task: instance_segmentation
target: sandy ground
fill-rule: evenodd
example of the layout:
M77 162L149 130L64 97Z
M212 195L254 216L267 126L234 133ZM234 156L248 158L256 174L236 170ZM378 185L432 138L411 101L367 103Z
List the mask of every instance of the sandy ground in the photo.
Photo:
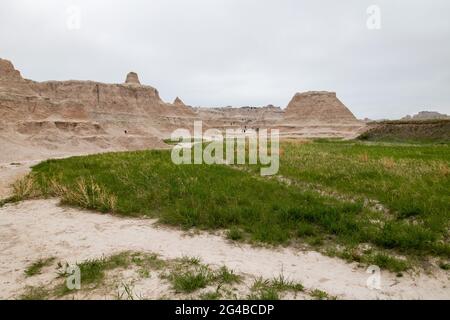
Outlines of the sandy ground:
M431 276L422 272L418 275L405 274L401 279L388 272L381 272L381 290L369 289L366 284L369 275L362 269L338 259L327 257L315 252L303 252L288 248L283 248L278 250L234 244L220 236L204 233L189 235L180 231L156 226L154 220L119 217L59 206L57 200L34 200L4 206L0 211L0 298L13 298L18 296L27 285L36 285L36 278L24 278L24 269L31 263L40 258L54 257L70 263L112 254L128 250L158 253L162 258L171 259L185 256L198 257L205 263L215 266L225 265L239 273L267 278L277 277L282 274L291 280L302 283L307 288L316 288L342 299L450 299L450 284L448 274L437 269ZM55 272L40 276L39 281L47 281L53 277ZM148 281L149 286L158 286L157 282Z
M0 164L0 199L6 198L10 196L12 192L11 184L12 184L17 180L24 176L30 171L30 167L40 162L38 159L34 161L4 163Z

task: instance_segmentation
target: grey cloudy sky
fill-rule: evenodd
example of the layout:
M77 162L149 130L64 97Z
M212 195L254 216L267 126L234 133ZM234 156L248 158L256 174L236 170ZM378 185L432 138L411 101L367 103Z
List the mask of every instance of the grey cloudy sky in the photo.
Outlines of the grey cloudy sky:
M170 101L179 95L186 103L196 106L256 106L272 104L284 107L296 91L325 90L336 91L343 102L360 118L396 118L426 109L450 113L450 0L308 0L127 0L73 1L63 0L0 0L0 57L11 60L26 78L39 81L50 80L85 79L114 83L123 82L127 71L137 71L142 82L156 87L164 100ZM366 23L368 17L367 8L375 3L381 10L381 30L368 30ZM66 26L71 16L67 9L76 5L81 11L80 29L72 30Z

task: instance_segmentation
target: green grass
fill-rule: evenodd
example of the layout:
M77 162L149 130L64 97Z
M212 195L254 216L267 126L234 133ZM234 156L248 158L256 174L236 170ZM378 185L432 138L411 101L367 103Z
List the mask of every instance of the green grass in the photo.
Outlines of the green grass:
M192 293L200 289L202 289L212 285L218 285L219 288L223 285L230 285L238 283L241 281L241 277L237 275L231 270L224 266L215 271L212 270L206 265L201 264L200 261L195 258L188 259L183 257L182 259L178 260L179 264L175 264L169 274L162 277L165 278L171 283L174 290L178 293ZM217 294L219 293L217 289Z
M361 203L351 203L323 196L313 191L304 191L286 186L276 181L262 180L250 173L241 172L227 166L211 165L174 165L171 161L169 151L148 151L97 155L45 161L32 169L39 191L48 196L60 196L65 203L106 212L110 211L127 216L146 216L159 218L162 223L190 228L195 227L207 230L237 228L248 234L251 240L273 244L287 243L291 239L296 237L297 226L306 217L320 216L320 220L336 229L349 229L352 220L357 220L364 210Z
M104 257L97 259L90 259L76 264L80 268L81 282L82 289L91 289L103 285L106 279L106 272L117 269L126 269L132 266L136 266L140 275L144 277L149 274L149 270L157 270L161 269L165 266L165 262L161 260L154 254L146 254L126 252L122 252L108 257ZM71 292L71 291L67 289L65 283L63 283L55 289L54 292L56 296L63 296ZM68 275L63 271L60 275L61 279Z
M191 271L181 272L177 271L172 273L169 278L176 292L191 293L199 289L207 287L212 282L213 278L212 274L208 268L202 266Z
M171 162L169 150L113 153L46 161L34 167L31 175L32 189L27 181L18 190L24 195L59 196L64 203L104 212L111 212L126 216L146 216L156 218L163 224L207 230L227 230L226 236L231 240L248 241L278 245L301 241L316 247L339 245L352 248L364 243L381 250L387 258L391 251L407 256L433 256L450 257L449 236L448 232L450 216L450 156L449 145L429 144L419 145L320 140L305 144L285 142L281 145L280 175L296 183L289 184L273 179L259 177L259 166L240 166L241 170L223 165L176 165ZM380 258L375 258L391 270L403 269L392 260ZM366 204L368 199L379 201L388 211L376 210Z
M39 259L28 266L24 272L27 277L30 277L35 275L40 274L43 268L49 266L53 263L55 259L54 257L50 257L50 258L43 259Z
M411 143L435 143L450 144L450 119L436 119L434 120L412 120L386 121L378 122L373 128L359 136L358 139L365 141L390 142Z
M216 291L210 291L212 292L207 292L200 295L199 298L201 300L218 300L222 297L220 293Z
M244 235L242 231L238 228L236 227L232 227L231 229L227 231L227 235L226 233L228 239L233 240L235 241L244 239Z
M287 292L297 293L305 291L303 285L299 283L295 283L286 279L282 274L280 276L271 280L260 278L255 279L250 289L251 293L247 298L250 300L278 300Z
M442 270L446 270L446 271L450 270L450 263L447 263L441 262L439 265Z
M105 271L112 270L118 268L125 268L131 264L128 253L122 253L106 258L88 260L81 263L77 264L80 269L80 273L82 278L82 284L88 284L97 283L103 280L105 276Z
M318 300L329 300L330 298L330 296L325 292L321 290L317 289L314 289L310 294L312 297Z
M240 276L236 275L233 271L229 269L225 266L222 266L214 275L215 280L221 284L228 284L239 283L241 279L240 280Z
M448 228L450 219L450 146L446 144L403 144L369 143L350 141L332 141L323 139L314 143L303 144L286 142L282 144L282 154L279 175L297 182L305 188L321 190L327 193L338 194L343 198L351 198L357 201L377 200L389 211L384 214L374 215L370 220L378 220L380 225L375 232L360 234L361 238L353 243L366 241L386 249L398 249L406 253L440 255L448 257L450 253ZM306 222L322 225L332 234L336 229L320 216L307 217ZM299 230L300 235L315 233L314 227L302 226ZM256 173L259 168L254 168ZM337 230L340 233L344 230Z
M47 289L40 287L39 287L27 286L24 291L19 297L20 300L48 300L49 298L50 293Z
M148 277L150 270L160 270L167 266L167 262L158 258L157 254L153 254L134 252L122 252L114 255L97 259L90 259L76 264L80 268L81 284L81 290L86 292L100 288L107 288L115 278L107 279L106 276L107 272L119 269L136 268L139 275L143 278ZM60 277L55 281L59 281L56 285L52 285L45 287L38 287L28 286L25 290L18 298L28 300L41 300L55 298L61 298L70 294L76 293L78 291L68 289L66 283L66 279L68 275L65 270L68 265L59 263L61 269L58 273ZM39 273L42 268L52 262L54 258L40 260L31 265L26 271L27 276ZM128 289L125 285L125 292Z

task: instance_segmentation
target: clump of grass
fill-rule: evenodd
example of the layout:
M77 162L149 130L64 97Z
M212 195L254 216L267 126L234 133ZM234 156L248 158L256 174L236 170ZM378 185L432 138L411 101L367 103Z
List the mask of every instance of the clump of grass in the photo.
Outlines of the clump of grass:
M117 207L117 197L109 193L91 178L87 180L82 177L77 180L74 186L70 187L67 187L53 180L51 182L51 187L53 192L56 196L60 197L63 203L75 205L89 209L96 209L102 212L115 212Z
M197 266L200 265L201 261L201 259L197 257L195 257L183 256L180 260L181 263L184 264Z
M259 290L256 296L255 295L251 295L249 296L249 300L272 300L272 301L276 300L280 300L279 292L274 288L269 287L262 290Z
M241 277L240 276L235 274L233 270L228 269L226 266L222 266L214 275L214 279L217 281L221 284L228 284L239 283L241 279Z
M310 292L310 296L318 300L329 300L333 298L334 297L330 297L327 292L318 289L314 289L314 290Z
M27 286L24 291L19 297L20 300L49 300L50 291L42 287L39 287Z
M0 200L0 207L4 206L5 204L18 202L23 200L36 198L42 195L42 194L35 180L35 176L33 174L29 174L24 177L18 180L12 184L13 195L5 199Z
M9 203L13 203L16 202L14 197L7 197L9 198L1 199L0 202L0 208L4 206Z
M177 292L187 293L191 293L195 291L206 287L213 282L214 276L209 269L205 266L200 266L193 270L183 271L177 270L172 272L168 277L174 288Z
M175 291L181 293L191 293L200 289L202 289L214 284L217 285L217 293L223 285L229 285L241 282L241 277L225 266L223 266L217 270L213 270L209 267L200 263L200 259L198 258L183 257L183 258L174 261L175 264L171 266L170 273L161 275L163 278L168 279Z
M222 296L218 290L216 291L212 291L204 293L203 292L200 296L199 294L199 299L204 300L219 300Z
M247 298L250 300L280 300L279 291L271 285L270 280L265 279L261 278L257 278L252 285L251 289L251 293Z
M228 239L235 241L242 240L244 239L244 236L243 231L236 227L233 227L229 229L226 235Z
M271 282L271 286L280 291L290 291L297 292L304 291L304 287L302 284L298 283L294 283L294 282L287 279L281 274L276 278L274 278Z
M282 274L280 276L271 280L260 278L255 279L250 289L251 293L248 297L248 299L253 300L279 300L282 294L286 292L300 292L304 291L303 285L299 283L295 283L286 279Z
M121 285L122 291L119 290L117 294L117 299L120 300L128 300L130 301L135 300L135 296L133 292L133 289L131 285L126 283L122 283Z
M35 186L34 181L34 176L30 174L17 181L12 185L13 189L13 194L16 200L19 201L37 196L39 193Z
M411 266L409 262L405 260L399 259L383 253L377 253L375 254L368 255L364 255L362 261L366 263L366 264L370 264L375 265L383 269L389 270L396 273L400 273L407 270L411 268Z
M124 268L130 265L131 261L129 258L129 253L121 253L105 258L88 260L76 265L80 268L80 272L83 284L88 284L97 283L101 282L104 278L106 271L118 268Z
M108 257L104 257L97 259L93 259L87 260L77 264L80 270L81 282L82 287L86 286L89 288L94 288L99 286L103 284L105 276L105 274L107 271L119 268L125 268L131 265L132 261L131 256L129 252L124 252ZM71 292L66 286L64 282L54 290L56 296L62 296ZM67 275L63 267L63 271L59 273L60 277L66 277Z
M155 270L159 270L166 266L166 262L160 259L159 259L158 255L154 254L153 254L132 253L131 256L131 263L141 268L139 271L143 276L147 275L146 278L149 274L149 269Z
M450 270L450 263L441 262L439 265L439 267L443 270Z
M43 268L49 266L53 263L55 259L54 257L50 257L50 258L43 259L39 259L28 266L24 272L27 277L30 277L35 275L40 274Z
M412 266L408 260L400 259L386 253L382 252L375 252L372 249L361 252L354 248L347 248L343 250L328 249L324 252L330 256L336 256L350 262L359 262L365 265L375 265L383 269L388 270L392 272L399 273L409 270Z

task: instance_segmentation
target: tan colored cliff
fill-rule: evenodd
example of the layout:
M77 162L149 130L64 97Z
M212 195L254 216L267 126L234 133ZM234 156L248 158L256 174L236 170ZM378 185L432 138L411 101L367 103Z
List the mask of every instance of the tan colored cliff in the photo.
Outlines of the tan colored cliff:
M5 150L31 149L35 148L57 154L141 149L166 146L161 139L168 136L175 129L192 124L197 115L187 106L168 104L162 101L157 90L153 87L139 84L137 75L128 75L125 84L107 84L90 81L57 81L37 82L23 79L20 74L8 60L0 60L0 145Z
M172 103L166 103L160 98L158 90L150 86L141 84L137 73L129 72L124 84L108 84L91 81L52 81L40 82L24 79L9 61L0 59L0 147L4 150L3 161L9 154L22 152L26 159L37 152L55 155L59 154L141 149L166 146L161 139L168 138L173 131L179 128L192 129L195 120L203 120L203 128L234 129L262 129L278 128L283 136L296 137L352 137L364 130L365 125L356 119L346 106L337 98L335 93L323 92L309 92L296 94L285 110L271 105L265 107L221 108L190 108L179 97Z
M325 124L328 123L333 124L354 123L358 121L349 109L339 100L334 92L318 91L310 91L312 92L296 93L286 108L285 119L287 122L291 121L295 123Z

